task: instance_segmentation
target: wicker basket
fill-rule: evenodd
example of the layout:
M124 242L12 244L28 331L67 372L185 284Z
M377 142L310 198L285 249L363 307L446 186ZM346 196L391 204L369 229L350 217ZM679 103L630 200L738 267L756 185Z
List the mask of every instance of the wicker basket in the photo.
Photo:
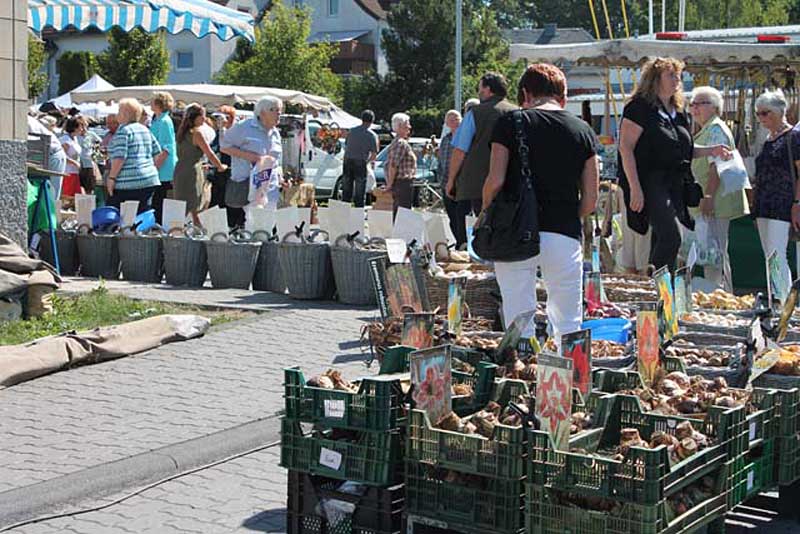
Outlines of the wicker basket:
M286 293L286 285L279 259L279 253L280 243L276 240L270 239L266 232L262 231L258 231L253 234L254 239L261 240L262 244L255 269L253 280L253 289L260 291L269 291L282 294Z
M120 273L120 260L117 234L105 234L79 233L77 240L78 249L81 267L80 271L82 276L118 280Z
M160 283L162 279L164 270L163 247L162 238L163 232L159 226L157 231L146 235L132 234L122 234L119 239L119 252L122 265L122 274L124 280L154 283Z
M335 285L331 260L331 252L328 242L314 242L314 238L318 235L327 233L323 231L314 231L308 240L300 236L300 242L292 242L287 240L293 236L298 237L296 233L290 233L285 236L280 244L279 253L280 262L289 291L290 297L297 299L331 299L335 291Z
M58 254L60 274L66 276L73 276L78 272L79 264L79 259L77 247L77 235L75 231L65 231L60 229L56 231L56 243L58 250ZM44 234L41 243L41 258L51 265L55 266L55 263L49 234Z
M370 242L363 240L358 240L347 235L341 235L335 242L331 250L331 260L339 301L345 304L356 305L376 305L377 301L373 287L369 264L369 259L385 255L385 250L371 249L366 249L362 247ZM381 240L373 239L374 244L385 243Z
M178 229L173 229L168 236L163 238L164 266L166 280L167 284L178 286L187 286L197 288L203 287L207 276L208 270L207 254L204 240L193 232L188 230L185 232Z
M465 302L469 308L472 317L483 317L494 321L498 316L500 291L495 277L480 279L468 279L464 293ZM432 276L426 269L425 274L425 282L431 309L437 309L446 310L448 305L450 277Z
M247 241L243 233L228 241L226 234L219 233L212 236L211 240L205 242L208 259L208 264L212 287L220 289L232 288L237 289L249 289L253 277L261 246L260 242Z

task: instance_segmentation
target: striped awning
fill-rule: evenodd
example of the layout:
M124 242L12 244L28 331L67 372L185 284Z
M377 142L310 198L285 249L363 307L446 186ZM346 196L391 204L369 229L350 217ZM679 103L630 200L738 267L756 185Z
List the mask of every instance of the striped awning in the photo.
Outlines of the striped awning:
M28 26L37 33L47 28L59 31L71 28L83 31L91 27L105 32L116 26L128 32L136 26L152 34L162 29L173 34L189 31L199 38L212 34L223 40L241 37L254 41L253 16L217 4L208 0L28 0Z

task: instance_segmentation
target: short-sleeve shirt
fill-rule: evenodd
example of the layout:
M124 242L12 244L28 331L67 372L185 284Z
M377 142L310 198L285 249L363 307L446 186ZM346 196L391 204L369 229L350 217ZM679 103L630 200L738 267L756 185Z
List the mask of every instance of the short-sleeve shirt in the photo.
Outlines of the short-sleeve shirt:
M109 145L109 158L114 159L123 159L124 163L116 179L115 188L122 190L143 189L160 185L158 170L155 166L153 158L162 152L162 148L148 128L138 123L130 123L119 127Z
M100 137L95 132L88 130L85 136L80 137L80 142L82 150L80 158L81 168L91 168L95 160L96 152L101 142Z
M73 160L79 161L82 153L82 148L78 138L77 137L73 138L70 134L64 133L60 139L62 144L66 146L66 150L65 150L67 157ZM72 163L68 162L66 168L66 174L78 174L80 170L79 167Z
M281 137L278 128L267 129L254 117L235 124L231 129L226 131L220 143L220 149L233 148L262 155L270 155L280 162L282 155ZM237 182L249 180L252 164L248 161L241 158L231 157L231 180Z
M465 153L468 153L475 135L476 128L473 111L468 111L464 118L464 119L454 134L452 143L454 147Z
M378 138L376 134L368 128L362 124L350 130L347 136L345 146L345 152L344 157L347 159L361 160L365 161L369 159L370 153L377 156L376 149L378 142Z
M449 170L450 161L454 146L452 141L453 139L453 132L448 132L441 140L439 148L438 161L438 177L441 184L444 185L447 183Z
M755 190L753 216L791 222L791 209L794 198L794 180L790 166L789 143L792 142L792 156L795 161L800 160L800 129L797 126L772 140L765 141L762 150L756 158L756 174L754 186Z
M597 153L599 149L597 137L589 125L565 110L552 110L530 109L522 112L523 125L526 131L529 150L529 163L539 209L539 231L557 233L576 239L581 237L581 223L579 215L581 178L586 161ZM519 168L520 164L516 137L514 131L514 111L500 117L494 128L491 142L501 144L510 151L509 168ZM520 187L519 173L509 172L503 190L517 195Z
M170 116L169 112L163 112L152 120L150 130L160 145L163 151L167 151L167 157L158 169L160 182L164 183L172 181L176 164L178 159L177 152L174 124Z
M395 180L409 180L414 179L416 172L416 156L408 141L397 136L389 146L386 164L387 168L395 168L396 170L394 177Z
M693 156L693 141L689 129L688 119L684 113L676 112L671 116L664 110L657 107L640 97L634 97L623 109L623 118L631 121L640 126L643 130L634 150L634 152L639 180L645 188L649 179L673 179L688 171ZM621 161L618 167L620 173L625 175Z

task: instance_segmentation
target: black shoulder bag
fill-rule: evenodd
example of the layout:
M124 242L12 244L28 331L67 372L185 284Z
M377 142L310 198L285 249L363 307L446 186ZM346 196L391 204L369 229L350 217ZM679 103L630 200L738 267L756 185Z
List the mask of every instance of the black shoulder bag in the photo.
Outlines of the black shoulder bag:
M538 204L533 184L533 177L530 169L528 141L522 119L523 111L513 111L514 131L518 149L519 169L507 169L507 179L518 179L520 183L519 194L514 195L504 190L500 191L487 209L483 210L474 226L472 247L477 255L486 260L506 262L521 261L536 256L540 250L538 211Z

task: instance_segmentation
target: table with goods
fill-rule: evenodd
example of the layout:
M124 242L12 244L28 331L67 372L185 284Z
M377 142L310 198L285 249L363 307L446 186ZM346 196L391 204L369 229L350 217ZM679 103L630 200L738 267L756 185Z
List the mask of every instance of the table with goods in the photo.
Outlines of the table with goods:
M779 490L781 514L798 515L792 506L800 485L800 342L790 341L800 330L792 313L782 323L779 303L766 307L763 296L692 292L675 307L675 293L663 294L658 282L641 276L600 275L604 298L599 302L586 295L583 346L590 355L572 352L568 340L547 338L546 294L537 309L519 318L504 333L499 326L498 296L491 271L466 256L430 250L402 265L419 294L398 305L391 296L392 262L384 256L382 270L372 270L381 316L363 327L361 338L371 370L361 377L345 376L333 369L310 377L297 367L285 369L285 412L282 422L281 466L288 470L288 533L461 533L470 534L607 533L611 534L725 532L725 515L763 490ZM644 357L653 347L644 320L649 309L659 317L655 362ZM520 333L531 321L536 325L534 338L524 339ZM666 309L676 318L671 332Z

